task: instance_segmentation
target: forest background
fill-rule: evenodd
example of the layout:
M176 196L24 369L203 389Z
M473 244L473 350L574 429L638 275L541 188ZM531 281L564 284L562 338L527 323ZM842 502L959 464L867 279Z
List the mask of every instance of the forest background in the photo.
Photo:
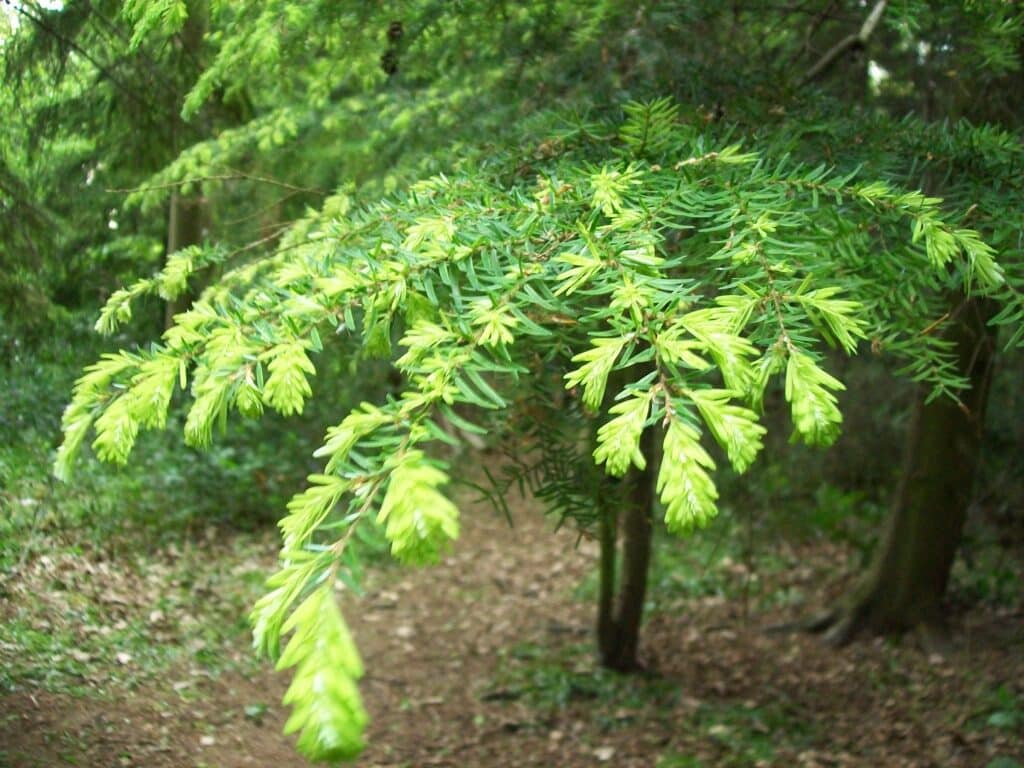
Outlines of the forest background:
M371 718L445 701L437 742L416 753L409 730L372 730L369 758L386 765L436 760L506 738L568 766L635 756L637 765L858 764L1018 764L1022 747L1020 437L1022 11L1012 2L600 3L205 3L4 3L0 218L3 367L1 429L4 698L2 757L15 766L84 759L244 762L245 748L224 744L234 728L276 734L285 710L259 690L268 671L244 655L250 607L260 649L275 657L285 630L299 748L311 757L349 757L363 748L362 665L332 598L335 576L368 602L344 602L372 682L377 645L365 621L404 584L433 591L431 571L397 572L385 559L434 560L461 523L464 532L437 580L495 568L486 537L520 536L567 571L557 590L539 560L522 586L539 609L570 617L540 639L529 631L483 652L470 705L449 693L369 693ZM150 733L70 713L105 711L128 690L158 722L206 701L238 717ZM847 720L787 689L760 642L789 648L856 710ZM752 688L699 678L682 655L765 682ZM267 537L284 514L281 568L267 596L261 582L275 568ZM435 639L472 636L443 603ZM117 348L139 351L103 359L64 410L82 366ZM78 445L122 464L139 437L130 465L117 469L73 456ZM430 674L431 657L406 642L402 662ZM543 511L573 536L553 538L533 526ZM386 636L409 640L410 624L385 613ZM907 733L882 727L892 698ZM867 678L877 681L874 705L853 696ZM327 673L329 696L317 700L311 678ZM506 622L529 626L529 599ZM449 478L463 517L441 495ZM660 517L682 540L651 529ZM374 491L348 500L356 480Z

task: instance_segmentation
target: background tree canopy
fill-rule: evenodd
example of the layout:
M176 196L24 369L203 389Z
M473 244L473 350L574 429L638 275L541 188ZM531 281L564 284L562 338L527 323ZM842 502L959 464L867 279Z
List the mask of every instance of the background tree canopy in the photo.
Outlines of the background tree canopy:
M364 667L334 598L335 584L358 581L360 547L382 533L398 561L433 563L459 534L459 512L444 490L451 480L476 483L498 509L517 483L601 545L597 642L603 665L635 670L654 518L686 536L718 514L719 486L752 467L762 449L787 450L772 436L828 447L840 436L848 356L864 355L920 387L888 531L859 587L806 625L841 643L861 632L919 629L931 650L947 642L943 598L974 485L993 365L1024 340L1021 102L1022 9L1007 2L599 3L555 2L127 2L5 3L3 108L17 117L0 145L0 246L6 351L103 298L96 329L120 347L86 369L65 411L55 474L67 481L84 445L102 460L126 464L141 432L180 426L187 446L207 448L237 421L268 415L272 427L253 449L258 457L291 416L326 434L315 454L320 463L282 516L280 567L251 613L256 649L292 671L289 729L310 759L348 759L361 752L367 718L356 687ZM452 451L465 443L501 454L500 468L481 480ZM336 385L354 375L364 391Z

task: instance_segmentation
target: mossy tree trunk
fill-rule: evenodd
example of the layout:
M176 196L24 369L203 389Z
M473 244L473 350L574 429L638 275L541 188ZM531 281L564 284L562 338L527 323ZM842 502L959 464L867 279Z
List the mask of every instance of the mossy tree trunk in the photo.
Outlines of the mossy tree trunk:
M638 654L640 628L642 620L651 550L652 516L655 499L654 486L658 463L657 429L649 427L642 437L641 448L648 461L645 470L632 469L623 480L622 507L612 508L603 505L599 512L600 578L597 628L599 659L602 666L621 672L631 672L640 669ZM617 545L621 533L621 557Z
M825 632L826 639L835 644L844 644L862 632L890 634L918 630L926 650L942 651L947 644L943 600L969 506L979 456L994 353L994 338L988 323L994 309L986 299L962 299L951 312L946 324L946 336L955 346L959 371L970 381L970 389L960 393L961 403L944 396L925 403L924 392L914 407L905 452L902 474L895 497L887 531L875 554L871 567L854 592L835 610L812 622L811 629Z

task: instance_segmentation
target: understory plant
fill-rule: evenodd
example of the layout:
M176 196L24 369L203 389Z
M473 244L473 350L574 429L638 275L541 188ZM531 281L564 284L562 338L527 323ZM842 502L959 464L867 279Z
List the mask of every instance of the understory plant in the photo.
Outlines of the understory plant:
M140 430L164 428L171 406L187 407L186 444L207 447L233 414L256 419L267 409L295 416L314 395L318 359L343 357L356 368L388 360L402 382L393 393L359 403L343 403L317 454L324 463L282 516L280 565L251 614L256 649L294 673L286 698L301 751L313 759L350 759L362 750L367 717L356 686L364 668L335 598L336 581L349 579L363 526L380 524L396 559L410 564L434 563L459 533L459 511L445 491L454 470L435 448L475 434L512 455L510 478L527 481L551 510L597 532L602 543L601 656L609 666L628 669L635 658L652 514L681 535L701 526L717 513L716 471L722 462L741 474L756 460L766 430L760 420L767 388L780 385L791 413L792 439L827 447L840 433L842 383L825 368L827 348L896 356L940 396L954 397L962 384L951 343L933 332L951 290L997 294L1006 282L992 251L975 232L947 219L934 196L730 142L728 132L682 122L672 101L629 102L615 117L557 115L535 130L536 143L453 175L435 175L371 205L355 206L342 193L290 228L271 256L223 271L153 344L104 356L79 379L63 420L65 439L56 458L56 474L68 479L75 456L87 441L101 459L124 464ZM113 294L96 326L108 334L130 318L133 300L152 293L171 301L186 291L192 274L223 257L217 250L194 246L171 255L163 271ZM500 504L505 481L494 477L494 499Z

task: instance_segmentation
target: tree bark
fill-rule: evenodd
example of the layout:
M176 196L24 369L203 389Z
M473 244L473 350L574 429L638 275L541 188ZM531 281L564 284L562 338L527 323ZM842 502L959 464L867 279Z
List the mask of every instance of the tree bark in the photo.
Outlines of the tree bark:
M617 579L617 549L618 529L617 510L602 506L599 511L599 593L598 598L597 635L598 654L601 663L607 666L606 660L615 657L615 644L617 633L615 615L615 595Z
M201 244L207 223L207 206L204 199L196 197L183 197L177 192L173 192L170 199L168 215L168 230L166 250L167 256L189 246ZM174 315L184 311L191 304L192 296L189 291L175 299L167 302L165 306L164 328L172 326Z
M970 382L959 403L942 396L926 404L923 394L915 404L906 445L903 468L886 534L875 554L871 568L849 598L834 611L811 623L810 629L823 632L830 643L844 644L862 632L887 634L918 630L927 651L944 651L947 632L944 619L943 600L969 506L977 466L995 349L994 334L988 324L994 309L991 300L966 297L951 313L945 337L955 344L958 369Z
M638 656L640 627L642 622L651 549L652 526L651 520L655 497L654 487L659 455L655 427L648 427L642 436L641 449L647 459L645 470L632 469L624 479L628 485L626 499L621 511L602 508L600 522L600 588L597 632L600 663L605 667L621 672L633 672L641 668ZM621 559L621 575L616 572L616 545L620 526L622 534Z
M168 227L165 253L167 257L189 246L201 244L205 230L209 223L207 201L199 195L183 197L176 189L170 196L168 212ZM208 24L208 9L206 0L191 0L187 5L188 15L176 41L183 55L184 64L198 66L201 57L203 40ZM164 328L172 327L174 315L184 311L190 306L195 292L187 291L182 295L165 303ZM171 150L174 155L180 154L179 137L184 125L176 116L171 133ZM177 115L185 92L175 93L170 113Z

